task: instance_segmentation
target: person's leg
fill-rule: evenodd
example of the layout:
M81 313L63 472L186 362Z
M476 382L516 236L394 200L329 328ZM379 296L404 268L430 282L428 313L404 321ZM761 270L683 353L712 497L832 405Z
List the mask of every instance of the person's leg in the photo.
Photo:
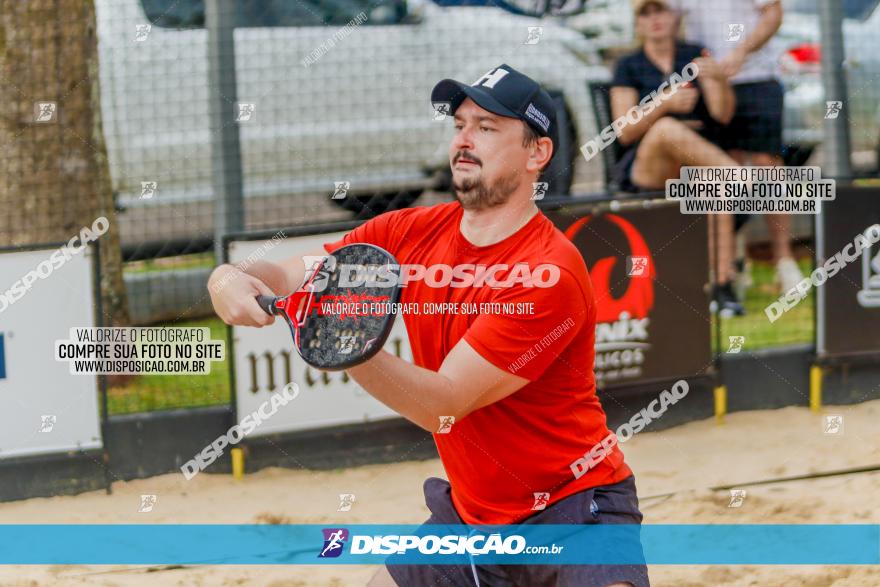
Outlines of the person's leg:
M476 568L470 565L425 564L419 565L393 564L394 561L386 561L386 567L376 574L368 585L373 587L421 585L442 586L475 585L474 574L478 568L482 575L485 571L482 566ZM426 480L423 487L426 505L431 513L430 517L423 523L422 527L434 525L464 525L463 521L457 512L451 498L451 488L448 481L439 478L431 477ZM481 585L507 585L501 581L483 581L481 577ZM390 555L389 559L393 559L396 555Z
M367 585L367 587L397 587L397 584L391 576L387 568L383 566L371 579Z
M783 147L782 138L782 123L784 103L784 90L779 80L769 80L762 82L752 83L735 86L737 101L737 113L729 128L728 146L742 151L748 158L747 164L758 166L779 166L784 164L781 155ZM804 278L793 256L791 244L791 216L786 214L766 214L766 221L771 241L777 279L784 291L788 291Z
M619 542L614 549L621 555L630 558L637 555L644 563L639 529L643 519L640 509L634 476L618 483L599 487L582 493L580 498L574 496L558 503L556 507L563 510L565 523L625 525L636 532L625 531L619 534ZM592 587L624 586L649 587L648 567L643 563L624 565L560 566L554 583L530 583L534 584L549 584ZM531 582L525 581L517 583L527 585Z
M786 214L767 214L766 217L771 238L774 261L778 262L781 259L793 257L790 241L790 215ZM767 153L752 153L751 158L753 165L762 167L783 165L782 157Z
M639 145L632 171L633 182L643 188L660 190L664 189L666 180L679 177L680 166L709 166L714 167L737 166L737 162L718 146L712 143L681 122L670 117L664 117L655 122L645 135Z
M735 275L733 280L735 293L738 300L745 300L747 290L753 286L751 263L747 256L747 247L746 238L742 229L750 220L750 214L734 214L734 255ZM730 149L726 152L741 166L747 165L750 161L748 153L739 149Z
M747 165L749 158L749 154L746 152L739 149L731 149L727 151L729 156L733 159L740 165Z
M715 243L710 248L710 266L717 274L718 283L728 283L734 278L734 265L735 243L733 224L733 216L729 214L709 214L708 223L710 243Z
M772 248L777 277L783 292L790 290L802 280L803 276L795 260L791 244L791 216L787 214L766 214L766 220L771 239ZM767 153L752 153L751 158L754 165L759 166L780 166L784 164L780 156Z
M679 177L681 166L737 166L736 162L721 149L678 120L670 117L664 117L657 121L646 134L639 145L632 171L633 182L638 186L649 189L664 189L666 180L672 178ZM710 215L709 223L710 235L718 240L709 240L716 243L716 247L710 247L711 266L718 272L717 280L721 283L729 282L733 276L734 245L733 234L733 219L732 215ZM717 249L717 263L714 249Z
M791 223L791 217L787 214L766 214L768 225L771 235L774 258L777 262L782 259L789 258L793 258L793 252L791 246L791 235L790 231Z
M664 189L667 179L679 177L681 166L707 166L714 167L737 166L737 162L724 151L681 122L670 117L664 117L657 121L645 135L639 145L632 171L632 179L635 184L646 189ZM734 220L731 214L709 214L710 244L710 265L716 273L716 282L724 289L723 304L729 306L736 315L743 313L742 307L732 294L732 282L734 275L735 244L733 227ZM727 300L727 290L734 299Z
M649 587L648 571L641 543L641 524L644 517L639 509L635 481L632 476L618 483L584 490L564 498L519 523L527 525L575 525L594 526L600 524L628 525L614 532L614 543L597 545L589 555L602 557L608 564L554 564L548 559L547 564L531 565L503 565L495 569L504 573L509 582L497 583L493 580L481 578L481 586L508 585L512 586L553 585L560 587ZM627 560L629 564L623 564L620 559Z

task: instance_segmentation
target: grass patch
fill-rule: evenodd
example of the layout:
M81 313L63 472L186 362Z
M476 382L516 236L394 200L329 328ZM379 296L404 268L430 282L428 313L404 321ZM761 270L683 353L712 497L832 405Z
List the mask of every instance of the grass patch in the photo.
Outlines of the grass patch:
M197 407L217 405L228 405L230 401L229 368L228 354L229 350L226 326L218 317L181 321L163 324L160 326L191 327L210 327L212 340L224 340L228 360L211 362L211 373L204 375L187 374L173 375L163 375L149 374L121 379L108 388L108 413L113 415L190 407Z
M748 290L744 304L747 312L745 316L722 319L721 341L722 347L721 352L726 352L729 342L727 337L735 335L745 336L744 350L755 350L770 347L813 342L815 325L814 308L815 288L811 289L806 298L793 308L784 314L775 322L771 323L763 310L777 299L781 293L775 282L775 266L767 262L753 261L752 266L753 285ZM806 277L813 269L813 260L800 260L799 265L802 272Z
M124 266L124 272L128 274L140 274L167 271L174 269L211 268L215 266L214 252L206 252L204 253L192 254L161 258L127 262Z

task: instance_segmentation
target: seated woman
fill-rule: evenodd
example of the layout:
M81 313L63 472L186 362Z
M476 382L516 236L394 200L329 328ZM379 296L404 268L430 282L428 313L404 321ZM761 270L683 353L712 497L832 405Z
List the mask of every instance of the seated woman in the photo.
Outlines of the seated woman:
M664 190L666 179L678 178L680 166L738 166L717 144L723 128L732 119L735 109L735 96L722 69L703 47L678 42L676 38L680 20L666 0L635 0L636 33L643 45L638 51L621 59L617 65L610 94L612 118L616 120L634 108L640 108L643 114L636 123L623 126L618 133L618 140L625 150L617 166L617 178L624 191ZM732 289L734 250L733 216L728 214L716 214L709 217L709 231L717 241L717 259L712 246L710 252L716 283L713 300L717 300L721 316L740 315L745 311ZM697 78L676 88L670 86L670 78L675 74L684 77L693 70L692 62L699 68ZM652 93L662 92L664 99L649 100Z

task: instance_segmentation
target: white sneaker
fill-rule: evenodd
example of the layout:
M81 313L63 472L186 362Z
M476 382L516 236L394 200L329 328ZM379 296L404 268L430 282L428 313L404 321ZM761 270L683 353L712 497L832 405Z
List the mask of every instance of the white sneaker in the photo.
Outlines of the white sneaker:
M783 293L793 289L804 277L799 268L795 260L789 257L778 260L776 268L776 275L777 281L780 285Z

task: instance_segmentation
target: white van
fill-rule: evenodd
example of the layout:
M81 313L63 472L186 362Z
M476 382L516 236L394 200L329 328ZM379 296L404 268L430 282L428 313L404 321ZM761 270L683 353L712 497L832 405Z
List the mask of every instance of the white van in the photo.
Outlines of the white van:
M588 83L610 79L592 44L577 32L545 20L517 15L492 7L442 7L429 3L414 5L403 0L238 0L235 33L237 103L254 104L250 119L240 124L244 196L249 204L262 197L290 208L289 198L302 194L334 194L334 181L349 181L349 195L381 194L406 195L405 202L437 184L448 165L446 149L453 130L451 120L435 121L429 97L433 85L444 77L470 81L503 61L540 81L558 100L561 117L567 127L548 177L553 194L601 188L603 173L600 161L585 162L577 147L598 132ZM172 204L206 203L212 199L207 45L203 0L96 0L103 118L113 184L119 206L132 210ZM157 182L153 197L142 197L144 182ZM174 214L162 214L164 221L175 222Z

